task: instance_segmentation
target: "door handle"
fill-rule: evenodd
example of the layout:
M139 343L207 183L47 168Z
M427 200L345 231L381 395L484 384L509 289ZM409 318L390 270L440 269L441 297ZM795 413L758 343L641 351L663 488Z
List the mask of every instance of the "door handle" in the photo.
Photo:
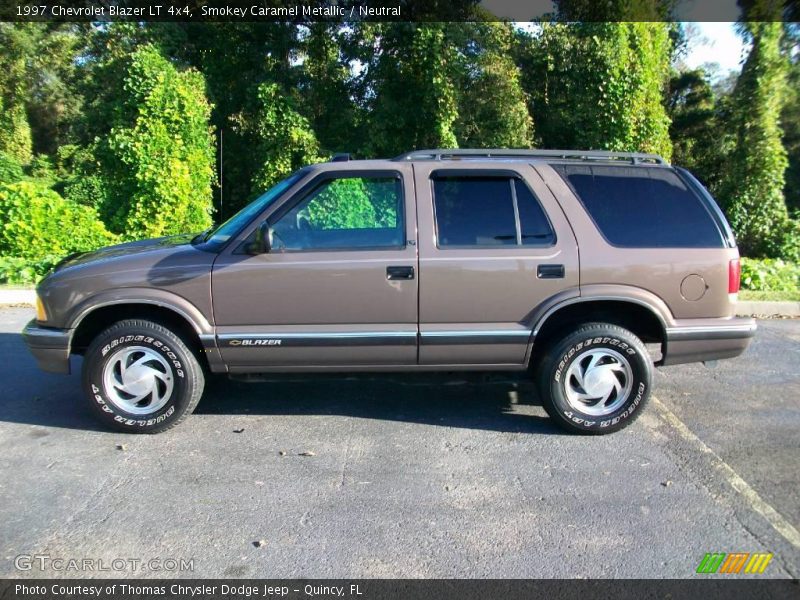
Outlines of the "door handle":
M386 276L387 280L413 280L415 275L413 266L388 266L386 270Z
M537 268L537 278L542 279L548 279L565 278L565 269L563 264L540 264Z

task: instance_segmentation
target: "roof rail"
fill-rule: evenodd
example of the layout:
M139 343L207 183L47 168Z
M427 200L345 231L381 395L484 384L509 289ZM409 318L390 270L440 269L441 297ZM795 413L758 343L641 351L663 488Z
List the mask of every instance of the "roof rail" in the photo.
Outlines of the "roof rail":
M620 152L596 150L566 150L556 149L552 150L536 149L430 149L409 152L396 157L392 160L399 161L422 160L442 160L515 159L536 158L581 161L623 161L635 164L650 164L665 165L669 164L660 155L634 152Z

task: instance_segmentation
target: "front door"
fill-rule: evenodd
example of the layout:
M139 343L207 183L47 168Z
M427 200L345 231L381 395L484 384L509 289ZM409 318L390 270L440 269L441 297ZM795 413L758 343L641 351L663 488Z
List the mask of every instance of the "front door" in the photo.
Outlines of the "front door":
M389 171L349 171L338 169L320 173L268 217L271 233L271 252L254 256L229 247L214 263L212 290L219 347L232 372L242 371L374 367L416 364L418 335L416 223L411 166L401 164Z

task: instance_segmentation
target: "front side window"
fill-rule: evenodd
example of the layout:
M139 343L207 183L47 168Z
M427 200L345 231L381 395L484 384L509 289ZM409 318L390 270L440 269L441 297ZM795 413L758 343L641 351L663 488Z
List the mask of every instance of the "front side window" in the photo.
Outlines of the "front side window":
M276 250L320 250L343 249L400 248L405 244L401 183L400 177L343 177L323 181L291 209L272 224L272 247Z
M555 241L555 236L548 219L538 201L524 182L515 177L505 176L442 176L436 175L433 180L433 187L438 246L442 248L453 247L499 247L521 245L552 245Z

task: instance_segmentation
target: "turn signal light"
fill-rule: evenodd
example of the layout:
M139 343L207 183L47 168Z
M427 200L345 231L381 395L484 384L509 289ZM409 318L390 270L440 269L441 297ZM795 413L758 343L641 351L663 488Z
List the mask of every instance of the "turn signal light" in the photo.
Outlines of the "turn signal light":
M41 299L40 299L37 294L36 299L36 320L40 322L47 322L47 314L43 303Z

